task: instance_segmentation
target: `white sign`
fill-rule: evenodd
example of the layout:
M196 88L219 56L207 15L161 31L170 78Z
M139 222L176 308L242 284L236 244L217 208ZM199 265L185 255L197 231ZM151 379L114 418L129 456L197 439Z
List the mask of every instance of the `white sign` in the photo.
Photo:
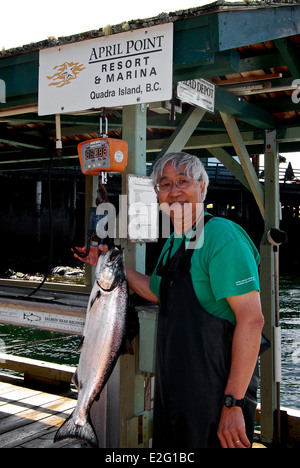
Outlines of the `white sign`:
M215 85L207 80L201 79L196 79L192 80L184 81L178 83L177 90L177 94L178 98L184 101L204 109L209 112L214 113L215 97Z
M169 100L172 96L173 36L173 22L162 25L103 37L47 49L40 51L38 114L43 115L81 111L95 108L112 107L165 100Z
M130 241L137 242L154 242L158 240L158 206L156 193L155 193L152 179L145 176L127 175L127 182L128 204L128 237Z
M85 317L66 315L61 314L49 313L33 310L17 309L13 309L9 307L0 307L0 323L7 323L25 326L32 328L46 329L56 331L78 334L82 334L85 322Z

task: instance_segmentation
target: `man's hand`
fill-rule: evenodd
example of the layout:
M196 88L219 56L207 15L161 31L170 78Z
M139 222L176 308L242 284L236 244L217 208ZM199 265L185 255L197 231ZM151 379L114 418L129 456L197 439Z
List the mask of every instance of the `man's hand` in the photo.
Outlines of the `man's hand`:
M220 422L218 430L218 435L222 448L250 448L251 445L247 437L245 429L245 425L243 413L241 408L237 407L228 408L223 406Z
M150 302L157 304L159 303L157 296L151 291L149 287L150 283L150 277L140 273L131 268L126 265L126 271L128 283L130 288L136 293ZM83 258L77 255L73 249L72 250L74 253L74 257L82 261L90 264L96 268L98 261L99 257L99 253L104 254L108 252L108 245L100 245L98 246L91 246L90 249L89 255ZM86 253L86 246L84 247L75 247L79 252Z
M98 261L99 257L99 253L103 254L107 253L108 249L108 245L100 245L98 246L91 246L90 249L88 256L82 258L75 253L73 249L71 249L74 253L74 257L82 261L90 264L95 267L97 266ZM84 247L76 247L76 249L80 252L85 253L87 248L86 246Z

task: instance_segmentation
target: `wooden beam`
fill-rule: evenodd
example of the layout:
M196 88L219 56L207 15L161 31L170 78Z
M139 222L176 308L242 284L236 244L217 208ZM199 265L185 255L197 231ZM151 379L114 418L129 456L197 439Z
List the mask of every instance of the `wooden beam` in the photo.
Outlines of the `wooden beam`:
M191 136L187 142L184 147L185 150L202 149L207 149L221 147L232 147L232 143L227 133L216 133L218 134L204 135L195 135ZM245 145L264 145L264 133L259 130L255 130L257 131L243 132L241 134ZM167 144L168 140L164 138L163 139L147 140L147 153L154 152L159 152L163 146Z
M70 383L76 369L76 367L62 365L23 357L0 353L0 368L4 369L15 370L13 371L24 373L27 380L41 381L49 383L60 382Z
M218 147L233 147L232 143L229 137L228 133L204 134L202 135L193 135L188 141L185 146L186 149L206 149ZM293 127L279 127L277 134L277 142L282 143L296 143L300 142L300 133L298 125ZM264 131L257 129L258 130L240 132L244 143L247 146L264 145L265 142ZM147 152L159 152L168 140L165 138L160 139L147 140ZM262 147L262 152L265 150Z
M250 83L257 82L282 78L282 73L272 73L274 74L257 75L253 75L253 76L233 78L219 81L216 84L219 86L225 86L237 84L246 84Z
M232 94L220 87L216 87L216 96L215 109L225 114L228 114L253 126L259 128L267 130L272 129L276 127L276 120L274 116L266 110L262 109L246 100Z
M0 128L0 142L8 143L14 146L19 146L32 149L44 149L50 146L49 141L47 139L35 136L28 135L20 133L15 131L11 131L4 129Z
M241 165L234 159L232 157L229 153L222 148L212 148L208 151L215 157L234 175L247 189L251 191L251 189L247 179Z
M173 60L175 68L185 68L188 63L191 66L207 65L214 62L214 55L210 45L208 18L203 16L196 19L179 21L174 23L174 58Z
M284 60L279 52L269 53L269 50L267 50L266 53L240 59L239 73L246 72L261 70L270 68L274 68L284 66Z
M299 52L295 50L295 49L287 38L281 38L283 39L278 39L274 41L274 42L282 57L285 63L288 67L291 74L295 79L300 79L300 69Z
M213 45L215 50L226 50L245 46L282 38L295 35L300 33L300 10L299 5L292 5L282 6L279 8L274 5L270 5L270 7L252 9L243 7L240 11L223 11L218 14L218 29L219 35Z
M38 106L36 105L23 105L25 106L20 106L10 109L11 108L5 109L7 108L1 109L0 107L0 117L1 121L2 119L6 120L6 117L15 116L18 118L19 115L35 113L39 112L38 111ZM54 116L52 116L52 121L54 121Z
M173 134L168 140L162 149L160 153L156 159L157 160L167 153L174 152L180 152L187 142L193 133L206 112L206 111L197 107L191 107L182 121Z
M258 179L257 175L250 159L248 152L238 128L235 120L232 116L225 114L221 113L221 116L236 152L248 182L257 204L260 210L263 219L265 215L264 198L264 190Z
M282 126L277 130L277 134L276 141L280 143L291 142L300 142L300 135L299 126L289 127Z
M213 55L210 62L206 64L204 63L194 64L194 63L187 65L186 63L184 67L178 67L174 66L174 82L181 81L198 78L209 78L215 76L220 76L234 74L239 72L240 60L240 56L236 50L231 50L223 52L218 52Z
M176 114L176 120L172 122L170 119L169 114L158 114L156 115L148 115L147 120L147 127L153 129L166 129L175 130L184 118L185 114ZM222 122L217 122L210 120L210 116L207 114L206 118L203 118L196 129L196 130L204 133L207 132L213 132L220 133L224 130L224 126Z

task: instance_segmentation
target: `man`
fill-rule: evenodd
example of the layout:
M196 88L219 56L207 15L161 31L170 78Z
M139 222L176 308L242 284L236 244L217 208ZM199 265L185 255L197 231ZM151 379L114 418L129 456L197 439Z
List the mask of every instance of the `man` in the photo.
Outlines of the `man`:
M253 433L256 402L257 376L255 372L260 345L263 322L259 291L258 271L259 255L253 243L243 229L230 221L205 214L202 209L208 185L208 177L199 159L185 153L172 153L166 155L157 162L153 171L153 178L160 207L171 216L175 232L167 241L151 279L127 267L129 287L143 298L160 305L158 328L154 410L154 448L161 449L198 448L247 448L251 446ZM86 261L95 265L97 261L97 252L94 248Z

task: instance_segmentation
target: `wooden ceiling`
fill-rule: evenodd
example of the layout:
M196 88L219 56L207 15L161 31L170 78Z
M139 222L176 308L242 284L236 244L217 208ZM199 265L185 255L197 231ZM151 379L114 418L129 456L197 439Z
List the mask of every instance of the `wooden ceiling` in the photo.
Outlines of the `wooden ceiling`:
M259 143L251 142L250 155L262 150L266 130L276 129L281 151L300 151L300 89L300 39L300 5L291 0L288 2L258 2L253 4L217 2L205 7L164 14L154 18L129 22L129 28L134 29L171 21L174 23L174 54L173 75L174 83L187 79L206 78L216 83L215 114L206 114L193 135L202 137L201 149L205 149L205 140L210 141L214 134L221 148L227 137L220 111L234 116L241 132ZM39 49L87 39L103 35L103 30L98 30L66 38L52 39L0 53L0 78L7 83L7 103L0 103L0 172L19 169L45 167L55 144L55 116L38 116L37 109ZM99 131L99 119L102 109L79 115L61 115L63 149L61 158L54 163L58 166L78 166L77 147L79 142L96 136ZM191 106L183 102L181 114L177 114L173 122L163 105L149 106L147 113L147 127L148 161L152 160L159 151L163 143L172 134ZM106 109L109 123L109 135L117 138L122 136L122 108ZM120 33L118 25L112 28L112 33Z

